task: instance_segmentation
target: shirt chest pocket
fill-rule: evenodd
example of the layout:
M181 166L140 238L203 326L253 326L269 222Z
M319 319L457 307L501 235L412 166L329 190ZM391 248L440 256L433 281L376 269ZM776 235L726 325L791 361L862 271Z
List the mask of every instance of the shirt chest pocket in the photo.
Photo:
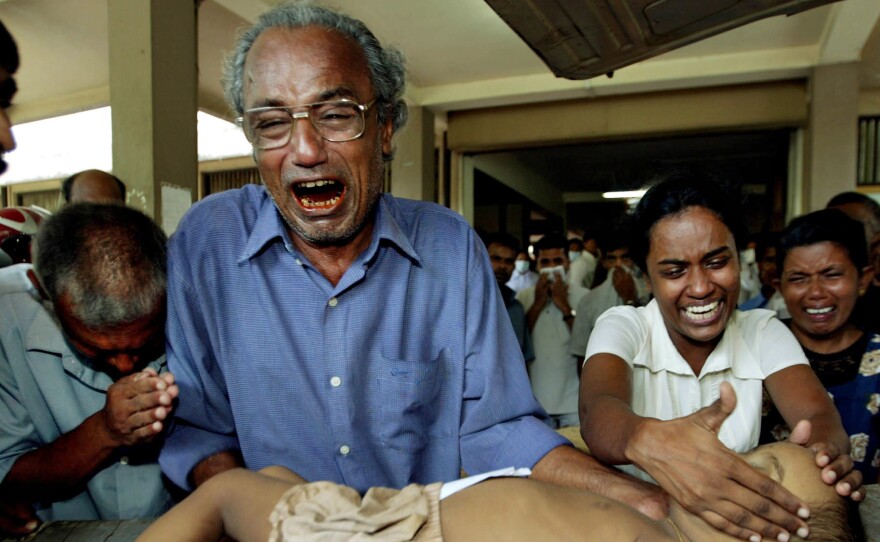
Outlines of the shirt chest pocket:
M376 399L379 405L377 425L380 439L383 445L409 452L418 452L427 445L430 429L436 420L439 410L439 397L443 381L441 375L447 353L444 348L435 359L425 360L400 360L384 359L385 365L378 373L375 382L377 388Z

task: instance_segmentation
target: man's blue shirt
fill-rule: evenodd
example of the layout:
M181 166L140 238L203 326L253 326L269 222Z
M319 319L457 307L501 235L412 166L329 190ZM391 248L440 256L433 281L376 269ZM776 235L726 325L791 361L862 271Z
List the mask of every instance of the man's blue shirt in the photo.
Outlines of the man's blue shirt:
M462 217L438 205L383 196L377 204L371 243L333 287L292 244L274 204L261 186L252 185L204 199L187 214L169 243L168 360L180 388L179 408L159 460L164 472L179 485L189 489L188 472L204 458L225 450L239 450L250 470L280 463L310 480L331 480L363 491L372 486L402 487L411 482L427 483L458 478L462 469L472 474L508 466L531 467L550 450L568 442L539 421L544 413L534 399L519 348L482 244Z
M113 383L111 377L77 354L70 348L55 317L42 302L26 275L29 263L0 269L0 482L4 479L20 457L52 443L76 429L89 417L104 408L108 390ZM173 501L164 484L156 461L158 444L117 449L109 461L90 477L78 493L60 501L35 503L35 511L42 520L78 520L123 519L158 516L172 506ZM164 373L165 358L161 357L146 366Z

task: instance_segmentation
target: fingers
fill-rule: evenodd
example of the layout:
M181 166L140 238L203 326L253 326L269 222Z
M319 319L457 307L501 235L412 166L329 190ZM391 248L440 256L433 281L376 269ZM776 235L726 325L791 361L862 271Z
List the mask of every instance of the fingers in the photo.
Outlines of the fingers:
M110 433L117 442L126 445L133 445L145 439L150 439L164 430L164 422L170 415L173 408L173 402L180 393L172 375L157 375L154 370L140 372L121 379L112 385L108 391L105 407L105 419Z
M737 506L729 502L725 509L726 515L719 514L713 511L706 511L699 514L706 522L716 529L727 534L732 537L753 542L759 542L763 540L776 540L780 542L787 542L792 539L791 533L787 530L773 526L762 520L747 510ZM801 538L807 538L810 530L805 526L793 531ZM727 516L734 518L732 522Z
M731 457L731 461L715 461L715 484L696 487L687 502L681 501L686 508L699 515L717 529L731 536L745 540L760 540L764 538L772 540L790 540L792 532L803 538L810 532L803 518L809 517L809 510L796 498L775 481L753 469L740 459Z
M738 525L761 535L766 538L780 540L795 532L800 538L806 538L809 530L804 519L809 516L809 510L793 495L776 482L748 467L749 479L754 472L754 480L750 479L740 488L735 489L731 495L732 504L739 503L742 507L739 518L734 516L734 520L739 519L743 521L735 521Z
M7 535L21 536L29 534L36 530L40 523L39 520L30 504L19 502L0 502L0 534Z

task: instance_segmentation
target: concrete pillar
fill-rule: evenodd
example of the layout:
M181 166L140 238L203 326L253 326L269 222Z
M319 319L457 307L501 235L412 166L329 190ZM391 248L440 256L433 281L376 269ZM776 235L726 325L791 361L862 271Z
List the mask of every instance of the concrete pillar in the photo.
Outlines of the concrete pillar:
M110 102L112 111L113 151L113 172L126 182L130 193L129 204L143 210L168 229L167 219L179 215L188 191L191 199L197 192L198 173L197 140L197 0L108 0ZM163 215L163 183L167 183L166 202L173 202L174 208Z
M411 105L409 109L409 118L406 126L396 136L396 154L391 166L391 192L394 196L417 200L437 202L437 197L435 187L434 114L428 109Z
M848 63L814 67L810 83L810 104L806 151L805 186L806 212L823 208L831 197L841 192L855 190L858 141L859 76L857 63Z

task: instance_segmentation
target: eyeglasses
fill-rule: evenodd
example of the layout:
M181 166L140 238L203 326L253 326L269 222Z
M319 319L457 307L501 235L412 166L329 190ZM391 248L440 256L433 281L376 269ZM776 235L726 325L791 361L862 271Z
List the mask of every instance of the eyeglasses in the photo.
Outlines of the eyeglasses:
M236 120L242 127L248 140L257 149L266 150L282 147L289 142L296 119L308 118L316 131L323 139L333 142L344 142L353 140L362 136L365 130L365 112L375 103L375 99L367 104L360 104L352 100L342 99L341 100L289 106L255 108L244 111L244 115Z

